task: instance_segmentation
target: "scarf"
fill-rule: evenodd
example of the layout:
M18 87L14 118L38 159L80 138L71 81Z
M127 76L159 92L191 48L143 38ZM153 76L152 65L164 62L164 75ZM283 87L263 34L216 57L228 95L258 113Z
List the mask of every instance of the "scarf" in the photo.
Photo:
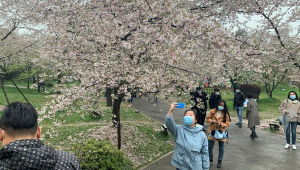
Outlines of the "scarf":
M294 100L288 99L288 103L289 101L290 103L295 104L299 102L298 100Z

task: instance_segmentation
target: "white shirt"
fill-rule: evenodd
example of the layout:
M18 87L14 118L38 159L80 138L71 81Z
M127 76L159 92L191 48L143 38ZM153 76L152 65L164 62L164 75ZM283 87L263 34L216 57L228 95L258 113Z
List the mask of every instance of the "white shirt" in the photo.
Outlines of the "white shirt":
M221 111L218 110L217 113L217 118L219 118L221 114Z

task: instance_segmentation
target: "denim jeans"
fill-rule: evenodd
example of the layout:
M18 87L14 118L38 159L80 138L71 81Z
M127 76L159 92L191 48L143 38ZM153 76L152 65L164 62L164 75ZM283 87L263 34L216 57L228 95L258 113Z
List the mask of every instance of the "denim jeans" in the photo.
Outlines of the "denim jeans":
M244 106L240 106L236 107L237 114L239 118L239 124L241 125L242 124L243 114L243 110Z
M287 128L286 131L286 138L287 144L290 144L290 125L292 129L292 145L295 145L296 141L296 136L297 122L290 122L290 123Z
M226 142L218 141L219 147L219 153L218 160L222 160L224 155L224 143ZM213 159L213 154L214 142L216 142L212 140L208 140L208 144L209 156L210 159Z

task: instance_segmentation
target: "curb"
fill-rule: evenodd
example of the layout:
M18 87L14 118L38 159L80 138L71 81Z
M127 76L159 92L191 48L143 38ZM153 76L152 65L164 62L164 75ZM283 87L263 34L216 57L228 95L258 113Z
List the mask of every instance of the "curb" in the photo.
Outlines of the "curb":
M142 170L153 164L166 157L175 151L170 151L172 152L169 152L166 154L162 156L157 159L152 161L140 168L137 170ZM171 163L171 160L170 161Z

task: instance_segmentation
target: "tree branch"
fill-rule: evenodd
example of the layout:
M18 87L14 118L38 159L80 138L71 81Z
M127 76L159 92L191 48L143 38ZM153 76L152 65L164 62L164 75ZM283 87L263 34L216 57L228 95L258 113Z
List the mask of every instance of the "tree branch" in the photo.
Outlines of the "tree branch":
M26 46L23 48L14 53L9 55L5 57L0 58L0 60L6 58L8 58L23 51L24 50L32 46L38 42L39 41L35 41L35 42L27 46Z
M18 23L15 22L12 29L0 40L3 41L17 28Z

